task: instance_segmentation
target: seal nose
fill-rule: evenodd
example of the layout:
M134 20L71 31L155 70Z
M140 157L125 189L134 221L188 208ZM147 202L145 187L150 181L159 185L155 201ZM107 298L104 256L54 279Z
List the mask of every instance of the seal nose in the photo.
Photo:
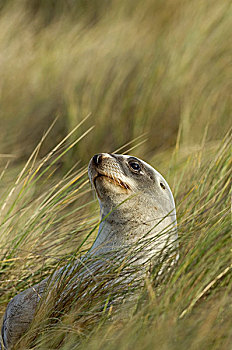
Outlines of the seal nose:
M93 156L93 163L96 165L100 165L100 164L102 161L102 155L101 154L97 154Z

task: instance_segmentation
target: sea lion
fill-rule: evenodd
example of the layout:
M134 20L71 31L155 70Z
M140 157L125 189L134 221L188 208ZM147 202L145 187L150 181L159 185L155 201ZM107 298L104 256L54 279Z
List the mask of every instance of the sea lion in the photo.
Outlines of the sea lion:
M87 256L101 256L105 254L117 254L119 259L128 249L140 243L143 248L136 251L135 264L141 264L145 263L162 251L166 251L168 247L177 248L176 212L173 195L167 183L161 174L144 161L133 156L125 155L101 153L94 156L89 162L88 173L91 183L96 192L100 206L101 220L97 236ZM8 305L3 319L2 336L3 349L11 349L26 331L33 319L39 301L45 290L49 288L48 278L15 296ZM58 273L64 269L63 267Z

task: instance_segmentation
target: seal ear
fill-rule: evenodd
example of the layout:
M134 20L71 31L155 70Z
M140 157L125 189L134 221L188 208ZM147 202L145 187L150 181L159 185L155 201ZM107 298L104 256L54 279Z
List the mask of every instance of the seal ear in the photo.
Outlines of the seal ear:
M163 182L160 182L160 184L161 188L165 190L166 188L166 187Z

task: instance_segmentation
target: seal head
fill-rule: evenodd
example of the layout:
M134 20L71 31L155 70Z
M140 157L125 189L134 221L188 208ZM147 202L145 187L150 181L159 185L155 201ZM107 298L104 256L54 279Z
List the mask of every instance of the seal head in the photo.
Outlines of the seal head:
M144 250L144 255L149 256L162 249L169 243L174 244L177 238L176 227L176 215L175 204L173 196L169 186L161 174L144 161L133 156L125 155L101 153L94 156L89 162L88 172L91 183L96 192L101 210L101 221L98 234L96 240L91 248L91 252L103 253L116 249L121 249L142 240L149 240L149 247L150 253Z

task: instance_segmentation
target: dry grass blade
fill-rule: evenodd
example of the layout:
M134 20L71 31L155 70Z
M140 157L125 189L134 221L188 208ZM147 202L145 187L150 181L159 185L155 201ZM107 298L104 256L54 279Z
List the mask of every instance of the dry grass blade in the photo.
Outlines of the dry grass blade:
M221 279L229 272L231 272L232 268L232 264L231 266L226 267L216 278L207 285L199 295L197 295L196 299L194 299L188 307L184 310L182 312L179 317L180 319L184 317L187 313L189 313L197 302L207 293L208 293L211 288Z

